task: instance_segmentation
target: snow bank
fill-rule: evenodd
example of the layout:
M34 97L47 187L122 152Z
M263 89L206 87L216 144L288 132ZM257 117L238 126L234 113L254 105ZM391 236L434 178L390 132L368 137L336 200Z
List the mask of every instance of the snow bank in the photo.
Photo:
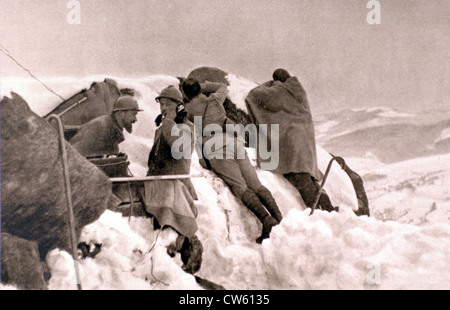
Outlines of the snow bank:
M309 210L302 211L296 208L290 210L280 225L274 228L270 239L265 240L261 246L253 242L257 225L248 214L237 220L244 213L242 208L234 215L237 210L231 207L231 218L227 227L226 215L213 206L212 210L201 209L199 237L205 248L203 265L199 275L222 285L230 289L450 289L448 274L450 255L450 229L447 225L419 226L380 221L374 218L357 217L352 213L331 213L317 211L314 216L309 216ZM179 255L173 259L167 255L165 246L175 237L174 232L160 233L151 229L151 219L131 217L130 222L119 214L107 210L98 221L84 229L82 240L102 243L102 250L95 259L90 258L80 261L81 281L84 289L200 289L193 277L181 271ZM72 258L65 252L55 250L46 258L52 272L49 289L76 289Z
M450 228L446 225L438 225L431 227L421 227L390 222L382 222L374 218L357 217L350 213L343 214L320 212L310 218L308 211L293 209L278 228L274 229L269 240L263 243L263 257L268 275L276 289L441 289L450 287L449 273L450 251Z
M227 74L226 78L229 83L229 88L228 86L229 93L229 97L231 101L236 104L237 108L247 112L246 104L245 103L245 99L250 90L258 86L259 85L246 79L232 74Z
M176 238L176 232L170 229L161 232L153 230L151 220L147 218L139 218L131 217L129 221L120 214L107 210L96 222L85 227L80 239L89 244L102 243L101 251L94 259L88 258L80 261L80 276L83 289L121 290L126 289L140 290L151 289L201 289L197 285L194 278L181 269L174 259L166 254L166 246ZM76 289L76 280L72 257L66 251L54 250L47 255L46 260L51 270L52 274L49 284L49 289Z

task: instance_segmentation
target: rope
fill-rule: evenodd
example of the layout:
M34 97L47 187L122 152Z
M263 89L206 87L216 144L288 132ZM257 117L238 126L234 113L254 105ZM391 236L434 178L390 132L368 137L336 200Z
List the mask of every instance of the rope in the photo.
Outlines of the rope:
M150 257L151 265L151 274L155 281L160 283L166 286L169 286L169 284L164 282L156 277L153 272L153 256ZM156 236L155 240L153 244L148 252L150 254L153 250L158 240L159 236L163 228L164 227L161 227Z
M149 251L147 252L150 253L153 251L153 250L158 240L159 236L160 232L161 234L162 228L161 226L161 229L158 230L157 234L153 243Z
M34 79L40 83L50 92L57 96L63 101L67 100L66 99L60 95L58 94L49 87L37 77L28 69L25 67L14 58L4 46L0 43L0 51L3 53L12 60L21 68L25 71Z
M151 263L151 273L152 277L156 280L155 281L160 283L164 285L165 286L169 286L169 284L164 282L156 277L153 272L153 257L152 255L150 259Z

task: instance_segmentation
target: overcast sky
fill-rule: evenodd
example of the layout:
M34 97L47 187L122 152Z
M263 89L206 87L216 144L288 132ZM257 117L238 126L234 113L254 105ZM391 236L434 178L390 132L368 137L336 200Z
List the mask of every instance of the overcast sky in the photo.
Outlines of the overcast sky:
M205 65L214 66L259 83L269 80L274 69L284 67L301 80L307 91L312 105L321 109L358 108L377 106L389 106L404 110L419 110L429 107L450 108L450 0L381 0L381 25L369 25L366 20L368 0L98 0L81 0L81 25L69 25L66 18L70 10L66 6L69 0L0 0L0 42L18 60L38 76L81 76L102 74L114 76L139 77L155 74L185 76L194 68ZM1 76L28 76L4 55L0 54Z

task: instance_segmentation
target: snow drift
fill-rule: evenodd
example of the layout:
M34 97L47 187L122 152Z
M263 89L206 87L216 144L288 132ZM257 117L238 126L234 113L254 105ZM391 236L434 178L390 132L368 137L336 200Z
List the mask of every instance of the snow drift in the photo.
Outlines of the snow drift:
M203 173L204 177L192 179L199 195L198 237L204 245L203 263L198 275L231 289L450 289L450 232L448 214L450 198L448 192L442 193L441 187L450 180L450 169L439 167L439 173L429 173L434 177L433 181L418 183L412 188L399 186L412 178L428 174L428 165L437 166L450 162L449 155L429 159L423 166L421 158L415 162L416 172L411 174L406 173L409 163L403 167L405 174L391 174L399 168L362 158L352 158L349 163L356 172L363 171L370 201L375 200L378 217L357 217L352 210L357 208L356 198L350 181L345 173L335 165L325 188L333 203L340 206L340 213L316 211L311 217L296 190L283 178L267 171L257 170L262 183L271 190L284 216L283 222L272 230L271 237L259 245L254 242L262 227L250 211L241 205L219 178L209 171L202 170L194 154L191 173ZM108 210L97 221L84 228L80 241L91 243L102 243L102 250L94 259L88 258L80 262L81 281L84 289L202 289L192 276L182 271L180 257L170 258L164 247L176 237L173 231L154 232L150 218L127 218ZM134 88L140 105L144 112L139 114L132 134L126 133L126 140L120 146L122 151L129 155L132 173L136 176L143 176L146 172L146 163L155 130L154 120L160 110L154 99L159 91L171 84L178 85L178 79L163 75L137 79L116 79L120 87ZM3 79L2 84L2 96L13 90L22 95L36 113L44 115L59 103L59 99L23 79ZM76 289L72 258L66 251L54 250L46 258L52 274L49 284L49 289ZM105 77L88 77L82 80L67 79L50 79L45 82L66 97ZM256 84L234 75L228 75L230 96L240 109L245 110L244 96ZM390 218L382 216L384 207L409 214L414 219L417 210L426 210L425 221L406 221L404 216ZM324 149L318 146L319 167L323 171L330 157ZM250 157L255 158L253 150L249 149ZM404 195L398 204L399 195Z

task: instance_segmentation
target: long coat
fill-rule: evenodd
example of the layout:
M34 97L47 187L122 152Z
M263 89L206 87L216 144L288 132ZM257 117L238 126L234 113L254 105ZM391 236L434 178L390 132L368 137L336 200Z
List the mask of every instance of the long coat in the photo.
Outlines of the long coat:
M190 174L191 156L194 146L194 127L192 123L186 119L184 121L181 126L177 126L180 136L172 136L172 128L177 125L173 120L168 119L164 119L160 127L155 132L154 143L148 157L148 170L147 175L167 175ZM180 143L180 147L175 147L174 153L172 153L172 146L179 139L182 134L184 138L189 139L190 146L190 150L186 150L183 148L183 144ZM193 185L189 178L180 180L185 184L194 200L197 200L197 195ZM181 158L174 158L174 155ZM184 152L188 152L184 155L182 153Z
M190 179L181 179L179 180L160 180L143 183L145 187L144 204L145 210L156 218L161 226L169 226L177 230L180 234L191 238L197 230L196 218L198 213L193 201L198 199L195 189ZM186 119L182 123L177 125L173 120L165 118L160 126L155 133L154 143L150 152L148 160L148 170L147 175L166 175L189 174L194 141L193 137L194 127L192 123ZM185 149L186 144L173 145L181 137L187 138L190 149ZM171 135L173 131L176 135Z
M98 117L84 124L77 133L69 142L85 157L99 155L110 155L119 153L119 144L124 140L123 129L118 124L113 114L107 114Z
M268 129L267 136L269 146L275 147L276 139L271 141L271 125L279 124L279 166L271 172L283 174L306 172L319 181L321 177L317 164L317 160L314 125L306 92L296 77L290 77L285 82L273 81L266 82L250 91L246 98L246 103L248 110L256 125L267 124ZM258 166L264 161L258 154Z

